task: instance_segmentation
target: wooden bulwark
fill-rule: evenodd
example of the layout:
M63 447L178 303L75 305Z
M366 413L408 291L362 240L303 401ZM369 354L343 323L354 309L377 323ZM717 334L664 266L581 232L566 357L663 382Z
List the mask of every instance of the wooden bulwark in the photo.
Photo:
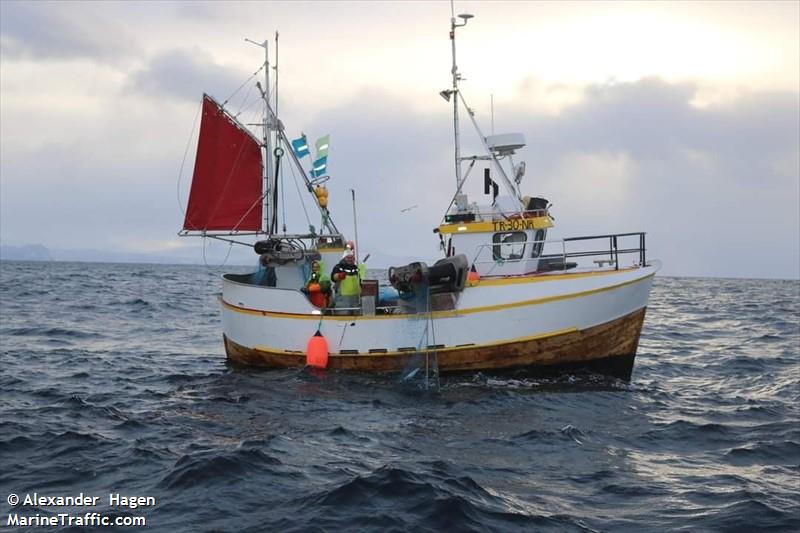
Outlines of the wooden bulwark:
M329 369L371 372L400 372L419 354L437 355L439 373L471 371L499 370L529 367L571 366L608 360L630 360L631 367L637 349L646 307L610 322L582 330L574 330L548 337L484 346L469 345L462 347L391 353L330 354L328 364ZM306 366L305 354L274 352L241 346L224 336L225 347L228 358L234 363L271 368L289 368ZM626 380L630 375L629 367Z

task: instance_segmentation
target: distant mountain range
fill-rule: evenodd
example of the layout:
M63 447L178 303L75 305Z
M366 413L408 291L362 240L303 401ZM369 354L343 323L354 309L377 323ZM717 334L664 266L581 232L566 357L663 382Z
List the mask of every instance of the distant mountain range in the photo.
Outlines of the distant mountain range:
M0 260L12 260L35 261L52 261L53 257L47 248L38 244L32 245L13 246L7 245L0 245Z
M23 245L0 245L0 260L35 261L99 262L118 263L155 263L178 264L219 264L223 263L239 265L250 265L255 263L255 257L251 249L240 248L232 249L229 257L226 262L225 253L220 250L208 251L204 259L202 248L198 247L167 252L153 253L132 252L111 250L83 249L51 249L39 244L27 244Z
M8 245L2 244L0 248L0 260L9 261L55 261L78 262L128 263L193 264L206 264L214 266L223 264L251 266L255 265L256 257L251 247L237 246L230 248L226 246L208 247L204 253L202 245L165 252L152 253L89 249L69 249L49 248L39 244ZM376 252L368 262L369 268L385 268L407 264L421 259L408 256L394 256ZM431 258L422 258L432 263L436 260Z

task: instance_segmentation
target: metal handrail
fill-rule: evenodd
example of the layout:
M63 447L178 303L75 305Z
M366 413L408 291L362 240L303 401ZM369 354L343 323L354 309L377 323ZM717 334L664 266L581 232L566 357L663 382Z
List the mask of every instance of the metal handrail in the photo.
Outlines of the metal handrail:
M508 243L490 243L479 245L472 263L477 264L500 263L513 263L535 259L561 258L566 269L567 258L573 258L599 256L608 256L615 266L615 270L619 270L619 255L639 253L639 265L646 265L646 245L645 232L630 232L632 233L611 234L565 238L559 239L523 241ZM511 259L492 259L492 261L478 261L483 249L498 246L522 245L524 250L527 245L534 245L542 243L542 252L546 243L561 243L561 254L541 254L536 257L523 257ZM585 251L567 252L567 242L590 241L600 239L609 239L609 249ZM639 236L639 247L620 248L618 240L620 238Z

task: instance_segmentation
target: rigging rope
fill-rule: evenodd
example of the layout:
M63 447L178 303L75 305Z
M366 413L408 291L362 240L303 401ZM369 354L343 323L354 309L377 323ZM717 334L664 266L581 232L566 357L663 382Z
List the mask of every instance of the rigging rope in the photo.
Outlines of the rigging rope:
M284 173L284 167L280 167L280 180L282 212L282 218L283 222L282 229L285 234L287 230L286 221L286 207L285 196Z
M272 202L272 206L273 211L271 224L270 225L270 233L277 233L278 229L278 197L279 189L278 178L282 169L280 164L283 153L283 149L279 146L274 149L275 161L275 188L273 192ZM284 228L285 226L285 219L284 221Z
M243 99L239 111L233 116L238 119L239 116L250 108L254 103L259 101L261 98L255 97L248 105L248 99L250 96L251 91L252 93L253 86L251 85L248 90Z
M235 224L231 231L236 231L238 227L255 207L261 203L267 193L263 192L260 196L245 212ZM233 175L233 172L243 152L244 144L242 144L227 179L223 188L223 190L227 190L230 181ZM212 214L216 214L216 212L219 207L219 200Z
M426 354L426 391L430 385L429 369L431 356L433 354L434 363L433 361L434 367L433 371L436 379L436 388L439 389L438 374L438 353L434 350L432 354L429 347ZM435 346L436 344L434 321L432 310L431 294L430 285L427 285L427 309L429 329L431 338L431 345ZM426 329L428 329L427 325L426 323Z
M300 190L298 182L293 167L289 164L289 168L292 174L293 180L295 184L301 203L307 222L310 227L311 223L310 218L303 199L303 195ZM290 146L289 149L293 149Z
M242 104L238 112L233 117L238 119L241 114L245 112L250 110L253 105L257 103L263 103L261 95L254 95L252 100L247 103L252 91L255 86L251 84L242 102ZM262 118L253 113L254 121L258 118ZM258 123L259 127L262 124Z
M266 62L261 65L261 67L256 71L243 83L222 103L223 109L225 105L247 84L256 76L266 67Z
M241 145L223 186L222 190L226 191L236 169L239 161L244 151L245 143L241 143ZM256 202L246 211L233 227L231 231L236 231L238 227L252 210L258 202ZM220 206L221 196L217 201L211 213L211 217L215 216ZM232 116L228 112L221 108L221 112L225 115ZM235 123L236 123L236 118L227 118ZM248 134L252 135L249 131ZM260 201L263 195L259 200Z
M185 218L186 213L181 202L180 194L183 170L184 168L188 152L196 127L198 118L202 109L202 101L195 115L191 132L188 138L182 161L180 166L178 179L177 182L177 200L180 211Z
M233 247L233 241L229 242L228 250L221 264L216 266L209 265L207 260L206 253L208 239L204 234L203 239L203 260L205 268L220 268L226 265Z
M239 112L235 115L225 110L225 105L251 80L260 72L264 69L266 62L255 72L226 99L220 106L221 112L228 115L233 119L234 123L238 122L238 117L260 99L255 99L248 105L247 100L252 90L252 86L248 89ZM226 179L223 187L223 191L227 190L229 184L234 172L243 153L245 145L242 144ZM248 215L263 199L263 195L252 205L251 205L234 226L232 231L236 231L238 227ZM179 174L178 195L179 207L180 205L180 178L185 161L186 155L188 151L189 143L187 142L186 152L184 154L184 162L181 166L181 174ZM197 118L202 108L202 103L198 110L190 137L190 141L196 126ZM212 212L213 217L219 208L219 199ZM236 124L243 128L250 133L242 124ZM185 216L185 212L181 206L181 210Z
M433 386L438 390L440 388L438 368L438 356L436 352L436 348L432 348L436 343L434 319L430 285L427 283L416 286L412 294L415 318L411 318L422 330L416 348L416 352L406 364L400 381L407 382L416 376L422 368L422 359L424 356L424 387L426 391Z

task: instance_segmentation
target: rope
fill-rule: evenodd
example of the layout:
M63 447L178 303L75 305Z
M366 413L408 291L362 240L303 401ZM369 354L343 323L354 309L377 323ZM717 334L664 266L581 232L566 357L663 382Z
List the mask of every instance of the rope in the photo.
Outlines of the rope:
M243 83L221 104L223 108L236 94L256 76L266 67L266 62L256 71Z
M186 212L181 203L180 193L183 171L191 142L196 128L198 118L202 109L202 101L198 108L193 123L191 132L188 138L182 161L180 166L178 179L177 182L177 198L178 206L185 219Z
M300 190L299 184L293 168L290 164L289 167L292 174L293 180L295 184L302 207L308 224L311 225L310 218L303 199L303 194ZM288 149L292 149L291 147ZM284 207L285 209L285 202Z
M285 189L284 178L284 169L283 165L280 169L280 180L282 212L283 226L282 224L283 233L286 233L287 229L286 224L286 211L285 192L284 187Z
M278 180L281 169L281 157L276 154L275 157L275 188L272 192L272 196L269 200L273 209L272 217L269 228L270 234L277 233L278 231L278 201L279 185ZM277 151L278 147L274 150ZM284 221L284 227L285 225L285 219Z
M425 344L424 356L425 354L425 388L428 389L430 385L430 369L431 349L427 346L435 346L436 343L434 321L432 311L430 287L426 285L425 290L426 304L425 311L418 314L425 315L424 322L424 327L417 345L417 350L422 356L423 348ZM404 381L408 379L422 367L418 365L415 370L408 373L403 379ZM435 367L438 374L438 356L436 357ZM415 298L419 299L421 290L415 294ZM420 302L418 300L414 305L419 306ZM437 376L437 390L438 388L438 375Z
M262 202L266 194L262 192L260 196L245 212L236 223L232 229L232 231L236 231L238 227L254 208ZM230 181L234 171L243 152L245 146L242 142L239 152L227 178L224 186L223 191L227 190ZM215 215L219 207L219 199L212 213L212 215Z
M233 176L233 174L244 151L245 143L242 143L236 157L226 179L222 191L226 191ZM254 203L236 223L232 231L235 231L250 211L252 211L255 204ZM215 216L220 206L220 202L223 196L220 196L217 201L211 214L212 217ZM220 110L221 113L225 114L225 110ZM233 119L225 117L228 121Z
M233 117L238 118L241 114L249 109L252 105L260 100L257 96L249 103L247 103L253 88L252 84L246 93L239 110Z
M224 106L246 85L265 68L266 62L256 71L241 85L229 96L221 106L224 110ZM263 193L245 212L236 223L231 231L236 231L238 227L256 206L260 204L263 200L265 195ZM226 191L232 177L233 173L237 166L244 149L244 142L241 146L233 165L226 180L223 191ZM255 99L249 104L245 105L252 89L252 85L248 90L243 101L242 107L234 117L235 119L260 99ZM211 215L215 215L220 206L218 201ZM268 153L268 157L272 156Z
M429 327L432 341L430 344L435 346L436 344L435 330L434 321L432 313L430 285L427 289L428 295L428 313ZM429 387L429 382L428 369L431 350L429 349L426 353L426 391ZM437 387L438 389L438 355L435 355L436 359Z
M460 194L465 183L468 177L476 162L473 158L468 168L456 190L441 220L441 224L445 223L446 216L450 209L456 201L456 197Z
M222 264L214 266L208 264L206 253L207 245L207 237L203 235L203 262L205 267L210 269L211 268L220 268L226 265L232 250L233 242L229 242L228 250L224 258Z

